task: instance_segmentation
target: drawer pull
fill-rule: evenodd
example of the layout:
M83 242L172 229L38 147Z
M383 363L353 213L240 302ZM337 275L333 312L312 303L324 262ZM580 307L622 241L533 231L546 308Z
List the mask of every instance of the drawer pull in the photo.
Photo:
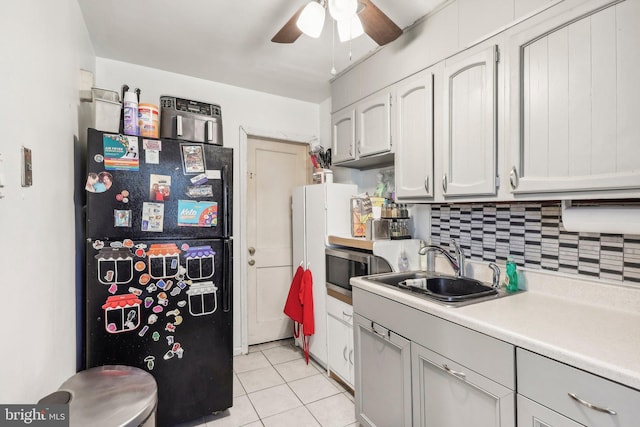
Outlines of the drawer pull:
M347 359L346 353L347 349L346 345L343 349L343 357L345 361L349 361Z
M350 319L354 316L353 315L345 312L344 310L342 313L344 317L346 317Z
M444 364L442 365L445 371L463 380L466 380L466 374L462 372L453 370L448 367L447 364Z
M615 415L618 414L614 411L608 408L603 408L592 404L578 397L576 394L572 393L568 393L569 396L576 401L581 404L591 409L601 412L607 413L611 415Z

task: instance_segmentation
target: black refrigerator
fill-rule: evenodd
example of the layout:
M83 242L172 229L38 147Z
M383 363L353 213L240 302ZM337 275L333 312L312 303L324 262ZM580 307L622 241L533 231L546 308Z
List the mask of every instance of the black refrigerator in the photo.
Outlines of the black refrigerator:
M232 407L232 149L210 144L120 135L89 129L87 145L86 210L86 255L84 357L86 368L117 364L138 367L152 373L158 384L157 425L173 426Z

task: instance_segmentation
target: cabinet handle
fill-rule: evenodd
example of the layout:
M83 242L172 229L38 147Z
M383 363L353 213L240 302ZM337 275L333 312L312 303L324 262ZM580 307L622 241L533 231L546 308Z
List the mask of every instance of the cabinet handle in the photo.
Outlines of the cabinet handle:
M387 335L381 333L376 330L373 321L371 321L371 328L372 332L386 340L389 336L390 338L390 332L391 331L387 330Z
M351 144L349 147L349 156L353 156L353 147Z
M342 313L344 317L348 317L346 318L352 319L353 317L353 315L345 312L343 311Z
M348 361L346 354L347 347L345 346L343 349L343 357L345 361Z
M427 193L429 192L429 178L427 175L425 178L425 182L424 186Z
M517 167L513 166L510 172L509 177L510 184L512 189L514 190L518 187L519 181L518 173L516 168Z
M447 191L447 174L444 174L443 177L442 184L443 192L446 193Z
M611 415L617 415L616 411L612 410L608 408L605 408L594 405L578 397L576 394L569 392L568 395L573 399L584 406L597 411L607 413Z
M466 374L462 372L453 370L448 367L447 364L444 364L442 365L445 371L463 380L466 380Z
M352 350L354 349L350 350L349 355L349 361L352 366L353 364L353 356L354 350Z
M361 142L362 141L358 140L357 145L357 152L359 156L361 153Z

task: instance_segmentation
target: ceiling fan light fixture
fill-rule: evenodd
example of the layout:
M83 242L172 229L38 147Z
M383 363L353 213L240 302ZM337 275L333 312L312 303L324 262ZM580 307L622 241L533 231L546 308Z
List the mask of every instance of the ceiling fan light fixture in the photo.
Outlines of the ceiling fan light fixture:
M328 3L329 12L334 19L338 22L353 18L351 17L356 14L358 6L358 0L329 0Z
M339 38L341 42L349 41L358 37L364 33L364 29L361 22L359 16L354 14L352 18L341 21L337 21L337 25Z
M315 1L310 1L302 11L296 23L298 28L307 35L314 38L318 38L321 34L325 19L325 9L321 4Z

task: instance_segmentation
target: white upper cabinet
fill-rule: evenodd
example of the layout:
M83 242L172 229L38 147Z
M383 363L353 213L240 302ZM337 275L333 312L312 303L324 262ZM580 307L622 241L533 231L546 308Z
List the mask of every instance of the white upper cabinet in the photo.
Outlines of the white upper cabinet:
M433 155L434 151L433 142L433 90L434 76L432 70L428 69L406 79L395 85L395 138L396 144L395 153L395 173L396 197L400 200L411 200L419 201L433 198Z
M497 155L497 68L498 52L496 44L479 50L475 49L465 52L445 61L443 107L443 166L442 189L445 197L456 196L496 195Z
M544 20L537 19L533 24L523 23L524 29L514 34L510 40L510 75L511 107L509 114L511 146L510 183L513 193L552 193L574 191L586 191L596 194L601 190L637 189L640 185L640 83L637 75L640 65L640 26L637 21L640 14L640 2L629 0L610 5L611 1L593 0Z
M332 163L338 164L343 161L355 160L355 145L356 141L355 130L355 108L348 107L337 112L332 115Z
M357 130L356 134L357 142L356 144L358 157L362 157L380 153L391 151L391 94L385 90L369 97L358 103L356 110L356 118Z
M391 129L392 131L391 106L392 95L390 90L382 90L361 100L353 106L347 107L332 114L332 160L334 164L349 167L360 168L387 165L393 162Z

